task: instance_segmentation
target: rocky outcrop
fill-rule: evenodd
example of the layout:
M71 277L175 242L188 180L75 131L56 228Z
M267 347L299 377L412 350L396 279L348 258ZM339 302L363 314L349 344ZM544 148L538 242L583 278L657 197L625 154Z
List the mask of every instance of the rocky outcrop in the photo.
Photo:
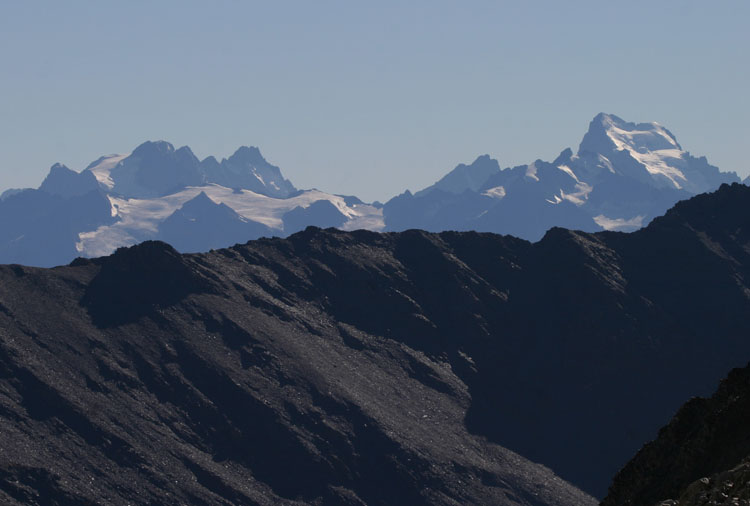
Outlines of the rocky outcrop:
M653 504L660 503L686 505L739 504L738 500L750 500L750 428L747 423L750 418L750 366L740 369L735 369L721 383L715 394L709 398L693 398L678 411L670 423L660 430L657 438L643 447L633 459L616 476L602 506Z

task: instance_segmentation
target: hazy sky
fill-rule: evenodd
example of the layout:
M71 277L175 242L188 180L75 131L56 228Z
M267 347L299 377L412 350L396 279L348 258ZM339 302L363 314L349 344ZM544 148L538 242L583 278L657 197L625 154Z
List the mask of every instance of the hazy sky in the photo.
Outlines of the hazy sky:
M52 163L59 161L78 171L102 154L128 152L145 140L165 139L178 146L189 145L199 158L229 156L239 145L254 145L297 186L384 200L406 189L424 188L459 163L470 161L487 152L506 166L553 158L566 146L576 148L592 117L601 111L614 113L629 121L657 121L671 129L684 148L744 177L750 170L746 144L750 138L750 1L733 1L441 1L377 2L339 1L81 1L51 2L11 0L0 3L0 188L39 185Z

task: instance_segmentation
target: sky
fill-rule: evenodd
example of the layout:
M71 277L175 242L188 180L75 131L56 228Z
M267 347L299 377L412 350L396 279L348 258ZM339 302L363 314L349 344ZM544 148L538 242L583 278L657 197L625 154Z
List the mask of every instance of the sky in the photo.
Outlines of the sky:
M239 145L256 145L296 186L384 201L408 188L414 191L429 185L457 165L488 153L504 167L553 158L566 147L576 149L593 116L604 111L634 122L657 121L671 130L684 148L725 170L748 176L750 164L744 148L750 136L750 29L750 1L730 1L462 1L221 1L8 1L0 3L0 189L38 186L55 161L79 171L102 154L126 153L148 139L190 146L198 157L228 157Z

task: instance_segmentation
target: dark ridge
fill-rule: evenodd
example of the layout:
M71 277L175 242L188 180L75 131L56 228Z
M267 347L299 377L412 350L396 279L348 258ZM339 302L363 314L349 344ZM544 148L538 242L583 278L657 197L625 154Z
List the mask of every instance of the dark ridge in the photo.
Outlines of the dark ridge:
M82 305L87 308L95 324L101 327L119 325L133 321L149 313L176 303L189 294L210 291L209 282L197 273L172 246L160 241L147 241L138 245L126 248L119 248L114 254L99 261L100 269L97 275L90 282L81 301ZM78 261L76 265L84 265L88 261Z

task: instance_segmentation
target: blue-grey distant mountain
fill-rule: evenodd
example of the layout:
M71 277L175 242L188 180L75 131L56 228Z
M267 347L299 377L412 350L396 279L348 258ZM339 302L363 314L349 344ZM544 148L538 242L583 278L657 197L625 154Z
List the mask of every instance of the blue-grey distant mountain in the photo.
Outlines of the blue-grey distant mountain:
M201 167L208 183L215 183L226 187L247 189L267 196L281 198L287 197L297 190L291 182L283 177L279 168L267 162L263 157L257 147L241 147L231 156L227 159L223 159L220 164L214 157L209 157L201 162Z
M130 198L148 198L159 197L174 193L188 186L201 186L206 180L200 166L200 162L187 146L175 150L171 144L163 141L155 142L148 141L138 146L130 155L123 159L109 171L109 177L113 184L110 189L113 193Z
M76 248L80 233L111 224L117 219L112 216L110 203L105 195L97 189L81 195L66 197L41 190L27 189L0 200L0 262L42 266L56 265L80 255Z
M202 192L184 204L159 225L159 231L157 238L166 242L183 252L200 252L222 247L228 244L244 243L249 240L272 235L272 230L267 226L242 217L227 205L214 202L204 192Z
M99 190L99 185L97 180L92 173L86 171L79 173L70 169L62 164L57 163L52 166L48 175L39 187L40 190L50 194L68 198L81 196L93 191Z
M4 200L9 197L13 195L17 194L27 189L11 188L0 193L0 201Z
M384 208L384 218L387 230L418 228L434 231L449 230L475 230L511 234L531 240L539 240L552 225L589 231L606 230L635 230L663 213L677 201L717 188L720 184L740 181L736 174L721 172L703 157L694 157L680 146L672 133L657 123L629 123L613 115L601 113L592 120L576 154L567 148L551 163L538 160L530 164L501 170L498 163L485 155L468 165L460 165L435 184L414 194L407 192L387 202Z
M303 230L308 226L314 225L320 228L341 227L347 220L347 216L342 213L337 207L327 200L320 200L314 202L305 208L299 206L286 213L283 217L284 229L289 234Z
M127 154L102 156L79 173L56 163L38 190L47 196L15 200L13 215L0 216L9 229L0 231L0 261L45 266L68 263L76 256L92 257L110 254L117 248L150 239L165 238L183 252L223 247L262 236L285 236L309 226L395 231L421 228L429 231L472 230L509 234L530 240L538 240L554 226L587 231L611 230L630 231L640 228L678 201L740 179L735 174L721 172L703 157L694 157L680 146L671 132L656 123L631 124L613 115L599 114L593 120L576 153L567 148L553 162L539 161L502 170L498 162L484 154L468 165L461 164L434 184L412 194L408 190L384 204L368 204L353 196L340 196L316 190L297 190L276 166L266 160L257 147L241 147L222 161L210 156L200 161L186 145L177 149L167 141L147 141ZM45 219L27 219L58 208L53 199L78 210L74 220L65 210ZM54 240L38 250L24 246L50 233L50 223L55 223ZM81 200L93 206L88 212L66 199L78 199L94 191L97 195ZM3 191L0 202L7 202L24 190ZM183 208L202 193L206 196ZM40 209L19 207L21 202Z
M247 189L260 194L283 199L296 191L295 187L283 177L279 168L267 162L256 147L240 147L229 159L223 159L220 163L212 156L200 161L186 145L176 150L173 145L164 141L153 142L149 141L140 145L129 155L118 160L114 166L102 168L100 163L107 161L107 157L101 158L84 171L95 173L100 181L107 185L110 192L129 198L155 198L175 193L187 187L213 183L230 188Z
M147 141L128 154L102 156L79 173L59 164L53 165L38 190L9 189L0 195L0 263L19 263L37 266L50 266L68 263L77 256L90 257L110 254L117 248L152 239L167 241L183 252L195 252L224 247L265 236L285 236L309 226L382 230L382 207L365 203L356 197L333 195L317 190L297 190L291 182L284 178L279 168L265 160L257 147L241 147L230 157L219 162L213 156L200 161L187 146L177 149L166 141Z

